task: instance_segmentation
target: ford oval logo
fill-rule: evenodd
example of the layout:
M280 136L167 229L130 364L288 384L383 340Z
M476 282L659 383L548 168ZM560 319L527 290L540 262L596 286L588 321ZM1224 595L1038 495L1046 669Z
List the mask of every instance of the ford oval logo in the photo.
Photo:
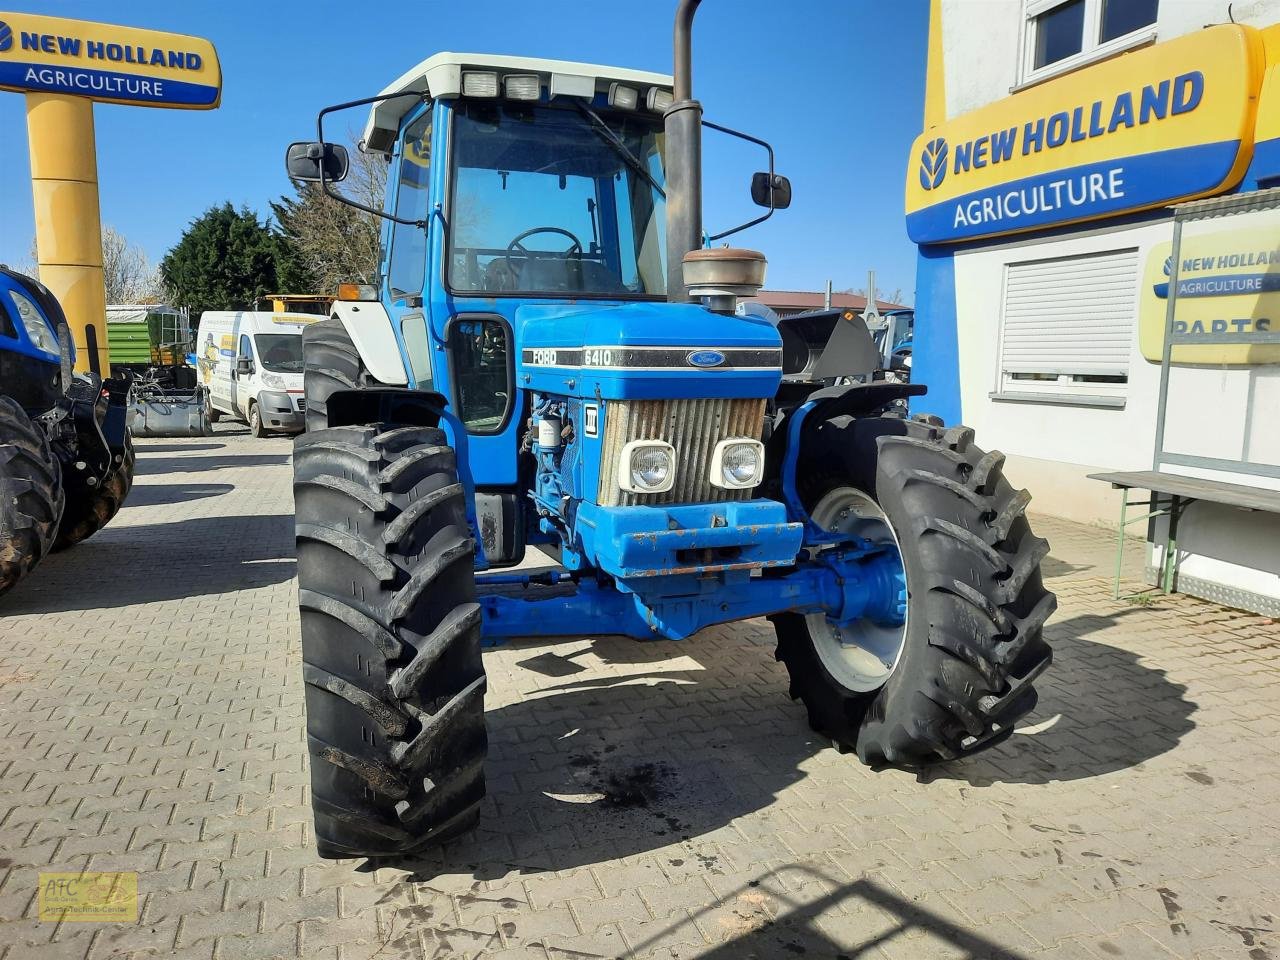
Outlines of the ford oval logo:
M722 365L726 359L724 354L715 350L700 350L689 353L687 357L687 362L692 365L699 367L706 368Z

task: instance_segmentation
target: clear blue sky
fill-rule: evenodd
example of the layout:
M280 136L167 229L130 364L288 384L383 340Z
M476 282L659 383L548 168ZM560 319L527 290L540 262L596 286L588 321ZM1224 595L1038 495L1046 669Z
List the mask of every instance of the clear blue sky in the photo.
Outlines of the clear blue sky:
M369 95L419 60L441 50L490 52L578 60L670 72L673 0L415 0L367 0L363 3L291 0L50 0L13 6L41 13L155 28L207 37L217 46L224 72L223 105L211 112L96 105L102 217L158 261L199 213L226 200L266 213L268 201L290 190L282 160L288 141L313 137L315 112L324 105ZM863 287L869 267L877 270L880 291L901 288L913 303L916 252L904 233L903 192L905 157L921 125L928 4L923 0L890 3L879 0L704 0L695 26L695 91L711 120L763 137L775 146L778 170L792 179L794 206L735 240L769 256L769 288L820 289L830 277L837 289ZM0 262L25 262L33 231L23 96L0 91ZM706 144L706 224L722 228L753 216L747 186L764 155L708 132ZM350 127L364 124L353 110Z

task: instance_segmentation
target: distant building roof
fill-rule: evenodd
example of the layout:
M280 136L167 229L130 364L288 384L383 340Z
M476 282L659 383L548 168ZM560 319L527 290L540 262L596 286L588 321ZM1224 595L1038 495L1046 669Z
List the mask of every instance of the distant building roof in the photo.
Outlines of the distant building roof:
M757 296L749 299L766 305L780 315L784 315L822 308L826 305L826 295L824 291L798 291L760 290ZM850 309L860 313L865 310L867 304L865 295L832 292L831 305L835 308ZM904 305L877 299L877 307L879 311L901 309Z

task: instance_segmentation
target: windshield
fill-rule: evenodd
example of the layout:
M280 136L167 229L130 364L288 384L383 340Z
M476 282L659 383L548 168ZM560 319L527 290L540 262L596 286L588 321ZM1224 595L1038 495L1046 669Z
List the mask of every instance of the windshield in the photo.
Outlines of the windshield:
M457 107L454 129L454 176L448 271L448 283L453 292L510 293L550 296L591 294L616 298L665 296L665 240L661 117L602 112L597 116L575 107L464 102Z
M254 339L261 364L266 370L279 373L299 373L303 372L302 337L298 334L257 334Z

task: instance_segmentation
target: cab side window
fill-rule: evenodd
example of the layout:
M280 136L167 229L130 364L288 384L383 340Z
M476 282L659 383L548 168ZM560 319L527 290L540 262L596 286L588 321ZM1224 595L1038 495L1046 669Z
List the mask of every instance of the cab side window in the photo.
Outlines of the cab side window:
M432 110L429 104L424 113L407 127L400 145L398 182L393 213L400 218L415 221L426 221L428 211ZM393 299L417 296L422 292L425 277L427 253L427 230L421 226L396 223L392 229L388 275L388 285Z
M456 407L469 432L479 434L498 433L505 424L511 401L511 356L507 326L500 318L472 317L458 317L450 326L448 338L455 383Z
M249 335L241 335L239 342L239 346L237 359L248 359L252 361L254 357L251 341Z

